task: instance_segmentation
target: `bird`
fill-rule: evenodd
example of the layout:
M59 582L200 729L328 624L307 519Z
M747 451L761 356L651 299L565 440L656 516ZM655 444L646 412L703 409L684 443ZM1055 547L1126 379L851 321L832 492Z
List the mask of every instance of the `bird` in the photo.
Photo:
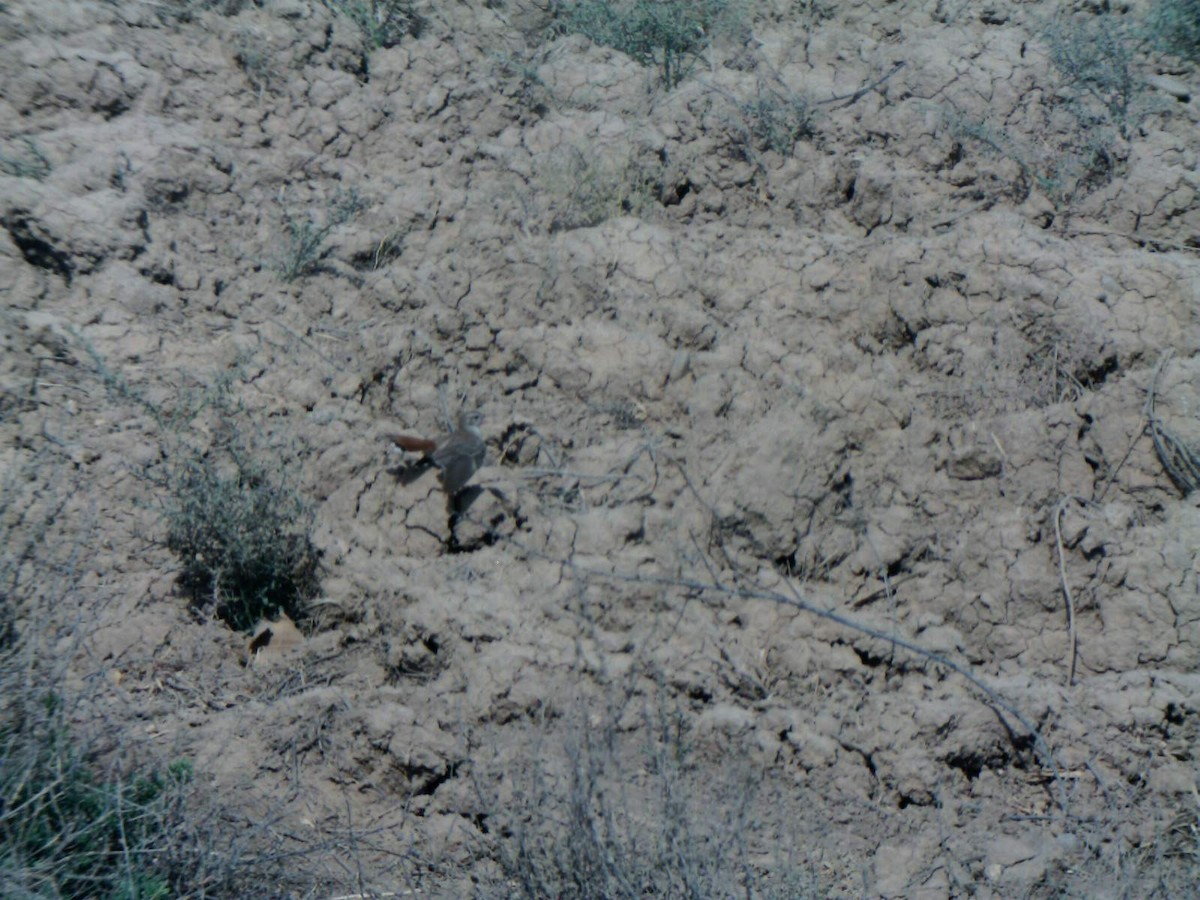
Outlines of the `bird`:
M483 466L486 458L486 446L481 430L483 418L480 410L463 410L458 416L456 429L437 440L401 434L388 435L389 439L397 446L406 451L424 454L422 459L401 471L400 476L403 483L412 483L431 466L440 469L442 488L451 501L461 492L478 469Z

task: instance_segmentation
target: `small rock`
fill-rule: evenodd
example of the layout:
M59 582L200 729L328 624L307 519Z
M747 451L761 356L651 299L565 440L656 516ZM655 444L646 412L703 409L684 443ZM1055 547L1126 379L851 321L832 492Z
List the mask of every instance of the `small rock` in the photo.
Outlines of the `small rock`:
M960 480L977 480L997 476L1003 471L1003 462L997 450L983 446L977 446L962 450L954 454L947 466L947 471L950 477Z
M1173 96L1183 102L1190 101L1191 90L1187 85L1175 79L1159 75L1150 75L1145 78L1145 82L1150 86Z

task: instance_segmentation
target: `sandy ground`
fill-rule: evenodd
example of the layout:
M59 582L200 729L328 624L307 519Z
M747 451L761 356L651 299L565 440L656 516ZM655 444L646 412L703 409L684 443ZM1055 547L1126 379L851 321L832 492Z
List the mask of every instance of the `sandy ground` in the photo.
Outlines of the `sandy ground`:
M419 889L435 896L505 895L502 844L538 811L567 810L563 774L604 734L608 778L641 823L661 772L645 754L678 740L690 818L737 830L758 872L805 871L818 895L879 897L1170 896L1195 853L1200 686L1200 514L1166 473L1145 427L1147 391L1164 352L1155 413L1184 441L1197 439L1198 105L1163 88L1197 86L1195 68L1139 53L1129 109L1119 117L1054 66L1048 3L761 3L715 41L674 89L652 68L577 35L547 35L543 13L518 1L417 4L421 22L392 47L371 48L350 18L305 0L220 4L177 16L169 3L13 2L0 9L0 331L0 468L13 473L49 459L74 487L54 534L83 544L82 580L62 618L90 614L77 677L108 674L94 711L194 766L229 802L266 809L299 846L358 827L368 835L348 857L305 856L291 864L292 896ZM164 464L164 411L220 381L237 400L239 423L314 503L323 581L312 615L250 656L246 638L189 601L165 541L153 471ZM484 411L491 458L470 511L451 522L435 477L400 485L386 432L437 433L461 397ZM296 278L293 221L327 229ZM229 422L200 414L181 439L199 448ZM803 129L784 115L806 104Z

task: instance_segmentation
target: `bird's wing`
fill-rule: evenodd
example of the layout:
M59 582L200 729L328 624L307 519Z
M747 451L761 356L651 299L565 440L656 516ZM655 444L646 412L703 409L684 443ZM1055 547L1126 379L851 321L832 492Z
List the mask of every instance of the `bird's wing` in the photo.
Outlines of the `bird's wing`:
M456 494L463 488L473 475L477 468L474 458L470 455L458 453L447 453L435 461L439 464L442 470L442 480L444 489L447 494L452 496Z

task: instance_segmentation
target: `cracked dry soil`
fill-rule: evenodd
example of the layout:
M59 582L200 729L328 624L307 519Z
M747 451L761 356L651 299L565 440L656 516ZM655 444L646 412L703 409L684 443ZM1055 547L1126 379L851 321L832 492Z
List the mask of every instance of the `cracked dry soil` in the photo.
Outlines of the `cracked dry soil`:
M17 607L17 631L43 627L86 703L76 726L117 723L129 744L192 761L210 792L250 819L268 814L294 854L273 870L270 896L537 895L512 873L513 840L578 813L572 778L588 760L629 827L654 833L665 783L680 794L702 857L735 832L740 860L784 896L1187 896L1197 874L1200 513L1168 478L1144 429L1147 388L1165 350L1157 411L1183 438L1198 438L1197 102L1143 87L1137 125L1105 146L1106 165L1070 175L1081 126L1044 34L1054 4L748 3L741 29L718 37L676 87L619 51L543 30L544 12L519 0L417 3L421 26L390 47L371 48L351 18L312 0L208 4L18 0L0 8L0 328L0 469L70 489L45 548L76 548L78 583L43 619ZM314 510L322 585L306 619L253 645L181 592L148 471L164 463L161 412L222 379L263 452L292 468ZM483 407L491 455L470 510L451 522L434 478L398 485L384 433L439 431L446 397ZM811 117L790 147L762 137L754 101L804 97ZM1196 84L1194 66L1139 56L1137 72ZM230 422L201 414L184 437L200 449ZM305 222L316 236L309 259L294 255Z

